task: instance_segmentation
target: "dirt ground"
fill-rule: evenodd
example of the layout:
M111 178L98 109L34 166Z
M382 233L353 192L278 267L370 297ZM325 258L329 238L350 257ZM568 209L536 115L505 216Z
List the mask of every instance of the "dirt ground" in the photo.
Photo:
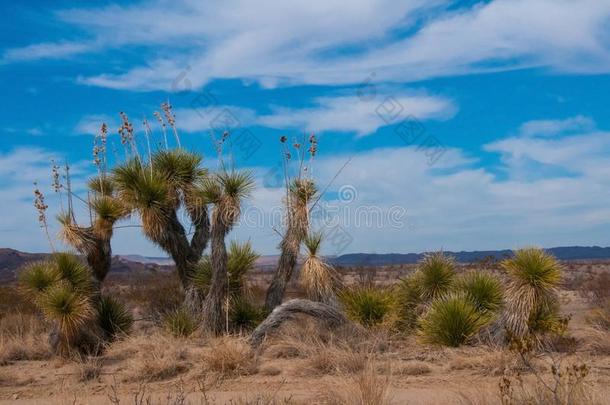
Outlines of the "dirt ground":
M103 357L75 362L53 358L42 360L12 361L0 367L0 403L23 404L144 404L148 403L175 404L276 404L359 403L355 396L363 384L387 388L387 399L394 404L476 404L499 403L499 382L504 375L516 379L520 374L527 381L535 382L535 375L522 365L516 355L501 347L493 347L482 344L454 349L425 346L416 341L415 337L398 338L382 333L374 333L359 341L359 351L344 344L316 336L319 332L312 323L299 320L287 326L275 337L269 338L256 355L251 355L243 338L235 337L211 340L199 337L177 339L166 336L149 325L141 325L132 337L114 344ZM608 334L596 335L584 320L590 305L576 293L564 291L562 295L562 311L571 315L570 332L577 340L577 351L572 354L553 353L553 357L564 359L562 364L583 363L589 367L588 386L601 403L610 403L610 356ZM535 369L548 379L549 355L534 359ZM344 402L334 401L341 396Z

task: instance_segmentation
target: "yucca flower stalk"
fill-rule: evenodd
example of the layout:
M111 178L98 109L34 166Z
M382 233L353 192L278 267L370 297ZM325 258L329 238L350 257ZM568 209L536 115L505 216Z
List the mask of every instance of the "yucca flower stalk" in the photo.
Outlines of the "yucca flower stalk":
M200 195L206 201L214 205L211 223L211 248L210 259L213 271L209 290L204 302L203 309L204 326L207 331L216 334L222 333L223 329L228 329L228 275L227 271L228 265L228 257L225 242L225 238L239 218L243 201L250 195L254 187L254 181L250 172L232 170L234 171L222 171L209 176L204 180Z
M505 327L513 338L524 338L534 332L533 328L536 315L544 312L548 309L553 307L553 303L557 301L557 289L561 278L562 266L553 256L538 248L530 247L515 251L513 257L505 260L500 265L509 278L506 290L506 305L503 318Z

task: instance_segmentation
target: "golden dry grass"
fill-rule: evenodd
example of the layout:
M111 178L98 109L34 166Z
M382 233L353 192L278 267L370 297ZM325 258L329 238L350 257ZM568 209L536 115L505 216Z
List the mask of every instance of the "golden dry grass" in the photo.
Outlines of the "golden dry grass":
M258 369L258 358L244 338L229 336L219 337L209 342L209 349L204 356L204 362L206 370L219 373L226 377L255 374Z

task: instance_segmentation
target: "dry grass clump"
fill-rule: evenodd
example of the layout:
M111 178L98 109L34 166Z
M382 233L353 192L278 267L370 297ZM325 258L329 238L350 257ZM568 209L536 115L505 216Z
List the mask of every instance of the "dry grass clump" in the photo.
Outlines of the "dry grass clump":
M394 375L409 376L417 376L430 374L432 371L431 367L425 362L414 360L406 363L392 370Z
M253 353L248 343L242 338L228 336L224 336L211 341L209 350L204 356L204 362L207 370L213 371L219 373L224 376L232 376L256 374L258 370L258 359L255 353Z
M109 353L110 359L114 356L120 358L127 359L126 381L155 381L164 380L180 374L188 370L188 362L189 352L185 346L184 341L159 334L152 334L154 335L133 337L120 342L113 347Z
M319 342L316 346L308 346L309 354L304 365L301 370L304 374L309 375L340 374L349 374L361 372L367 363L369 357L368 353L356 351L344 343L340 342L325 343Z
M47 329L45 324L37 317L31 314L17 313L0 318L0 365L6 364L12 361L31 360L39 360L48 359L51 355L51 351L47 341Z
M103 366L103 360L99 357L86 357L81 359L76 363L77 375L80 382L85 382L95 380L99 378L102 372Z
M386 405L391 403L390 382L389 377L378 374L374 365L372 362L366 362L365 366L358 374L351 376L339 381L334 381L333 386L328 388L324 398L324 403L335 405Z

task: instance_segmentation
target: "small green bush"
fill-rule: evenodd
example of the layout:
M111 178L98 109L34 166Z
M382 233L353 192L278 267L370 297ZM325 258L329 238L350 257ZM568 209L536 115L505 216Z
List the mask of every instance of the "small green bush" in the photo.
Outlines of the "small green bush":
M131 330L134 321L132 316L128 309L118 300L110 296L101 296L98 305L98 321L99 325L107 336L112 339L128 334Z
M499 280L491 274L480 272L471 272L462 276L458 282L458 289L465 293L479 311L495 313L501 308L503 301L503 287Z
M179 308L170 312L165 315L164 322L167 330L175 337L187 337L193 334L198 329L199 325L186 308Z
M384 321L391 311L393 306L393 298L391 292L386 289L369 285L345 289L339 295L341 301L348 316L355 321L369 327L377 325Z
M229 321L232 329L238 331L249 330L255 328L264 318L264 313L262 309L256 306L243 297L232 299L229 312Z
M477 310L469 298L461 294L459 295L450 295L433 301L429 310L419 321L420 331L420 336L425 343L455 347L459 346L465 343L483 327L489 323L490 319L488 315Z
M419 264L418 269L418 283L422 299L428 302L450 292L454 285L455 273L455 261L453 257L446 255L442 252L427 254Z

